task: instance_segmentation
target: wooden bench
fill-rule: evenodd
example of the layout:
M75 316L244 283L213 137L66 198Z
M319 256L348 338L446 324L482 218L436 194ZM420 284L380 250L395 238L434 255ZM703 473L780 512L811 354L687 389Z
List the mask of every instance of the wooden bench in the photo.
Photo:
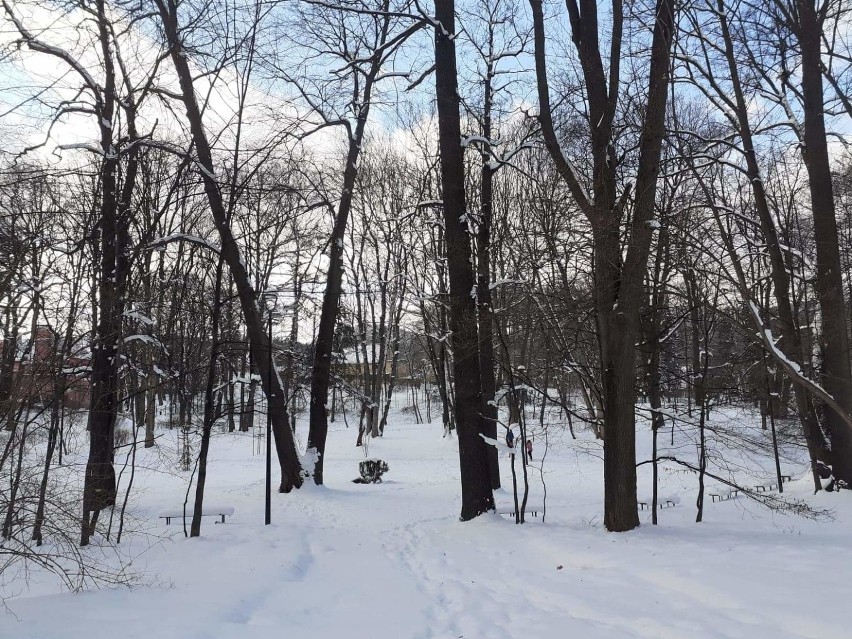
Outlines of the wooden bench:
M755 492L766 492L778 488L778 482L777 477L765 478L767 479L762 480L761 484L755 486ZM782 475L781 478L783 483L791 481L791 475Z
M234 512L234 507L228 506L208 506L204 505L202 509L202 516L214 516L222 518L214 523L225 523L225 516L233 516ZM185 516L187 520L191 520L193 515L193 508L188 505L185 514L183 508L162 512L158 517L166 520L166 525L170 525L172 518L183 519Z
M500 515L508 515L513 517L516 515L514 505L504 506L496 505L496 513ZM525 514L532 514L534 517L538 517L538 513L544 511L543 505L539 504L535 505L530 505L528 504L524 510ZM521 507L520 502L518 507Z
M657 502L659 508L662 509L679 505L681 501L679 495L672 495L665 497L658 497ZM637 504L641 510L649 509L654 500L650 497L648 497L641 500L637 500Z
M734 499L738 497L739 489L728 486L715 486L713 487L707 488L707 492L711 497L712 502Z

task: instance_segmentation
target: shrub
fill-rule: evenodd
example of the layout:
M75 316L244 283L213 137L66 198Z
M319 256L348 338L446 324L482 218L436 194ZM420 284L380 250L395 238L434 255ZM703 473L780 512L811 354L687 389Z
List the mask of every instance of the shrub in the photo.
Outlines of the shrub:
M359 463L359 470L361 477L353 481L356 483L382 483L381 476L389 470L388 464L384 461L379 459L367 459Z

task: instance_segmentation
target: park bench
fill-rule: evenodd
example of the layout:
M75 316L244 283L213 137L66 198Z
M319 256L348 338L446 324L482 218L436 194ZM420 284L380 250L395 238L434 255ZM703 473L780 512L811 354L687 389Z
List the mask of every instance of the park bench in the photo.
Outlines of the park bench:
M712 502L734 499L738 497L739 489L729 486L715 486L707 488L707 492L711 497Z
M676 506L680 504L680 497L677 495L671 495L666 497L658 497L657 502L659 508L662 509ZM652 497L649 497L636 501L641 510L649 509L653 501Z
M777 477L771 477L769 478L763 479L759 485L755 485L755 492L766 492L778 488L778 482ZM781 478L784 483L791 481L791 475L782 475Z
M202 516L214 516L222 518L214 523L225 523L225 516L233 516L234 512L234 507L228 506L209 506L205 505L202 509ZM172 518L183 519L185 515L188 520L191 520L193 513L193 508L188 505L185 514L183 508L172 510L162 512L158 517L166 520L166 525L170 525Z
M538 517L538 513L544 511L543 505L539 504L533 505L528 504L524 510L526 515L532 514L533 517ZM515 510L514 505L502 506L497 504L496 509L496 513L502 515L508 515L514 517L515 515ZM519 507L521 506L519 502Z

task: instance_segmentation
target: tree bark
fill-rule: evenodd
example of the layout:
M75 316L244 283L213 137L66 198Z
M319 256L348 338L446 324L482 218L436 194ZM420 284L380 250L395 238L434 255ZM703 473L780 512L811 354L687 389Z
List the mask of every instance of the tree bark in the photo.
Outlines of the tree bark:
M455 13L454 0L436 0L435 7L437 23L435 31L435 68L444 223L446 236L446 249L450 288L449 298L451 339L455 385L455 412L458 435L462 497L461 520L466 521L494 508L487 446L481 436L487 433L484 422L479 356L476 305L473 297L475 281L471 258L471 245L466 221L466 207L464 185L464 166L461 138L455 43Z
M494 172L490 143L492 132L492 112L493 96L492 75L488 74L486 78L482 136L487 140L482 156L480 217L476 236L477 258L477 293L479 344L479 352L485 434L490 438L497 439L497 426L498 412L496 400L496 381L494 359L493 317L491 291L491 233L493 214L493 186ZM489 466L492 490L501 488L498 449L492 446L488 451ZM493 34L489 44L493 44Z
M194 143L208 201L221 241L222 257L227 264L234 281L248 331L253 357L260 371L264 391L269 401L269 409L272 413L272 428L281 471L280 492L288 492L301 486L303 481L301 463L293 435L283 418L286 413L280 379L276 371L270 370L266 355L270 346L256 302L256 293L251 283L229 223L220 187L215 175L211 149L203 123L202 115L195 95L192 77L179 29L176 0L156 0L171 56L179 81L182 99Z
M824 118L824 100L821 51L823 12L818 15L813 2L808 0L796 0L798 37L801 52L802 74L801 87L804 115L804 159L809 178L812 212L816 245L816 289L822 317L823 386L845 412L847 417L852 415L852 375L847 328L847 314L844 297L833 187ZM831 407L826 406L827 419L831 440L831 457L833 476L848 487L852 487L852 426Z
M308 448L316 454L312 477L317 485L323 484L324 457L328 428L328 398L331 374L331 357L344 269L343 256L345 232L352 203L358 170L357 166L370 110L372 91L381 67L382 56L376 51L370 69L363 81L363 90L357 110L354 132L350 131L349 144L343 178L343 185L330 240L328 273L315 346L315 353L311 384ZM381 44L385 42L390 20L386 17L382 22Z
M588 196L580 184L574 169L562 152L552 119L546 67L544 20L541 0L530 0L533 16L536 73L540 108L539 118L546 145L558 172L592 226L597 322L602 374L604 421L604 524L609 531L629 531L639 525L636 497L635 404L635 346L639 333L639 316L652 234L649 222L653 219L670 76L670 64L675 8L675 0L657 0L649 67L649 88L640 138L635 202L626 255L622 264L621 225L628 192L616 197L617 159L612 145L613 121L617 105L623 16L621 2L613 2L612 32L609 83L604 72L599 49L597 5L587 0L581 0L582 14L575 0L567 1L573 39L580 59L588 104L592 161L592 195Z
M217 264L213 304L211 316L211 331L212 341L209 359L205 393L203 421L198 463L198 474L196 482L196 489L190 533L190 537L200 536L204 493L206 483L208 451L212 429L216 418L214 398L214 386L216 379L216 368L220 339L219 331L221 312L221 292L223 261L220 254Z
M725 57L727 62L733 90L733 110L736 115L736 123L742 141L747 173L750 182L756 210L769 255L772 282L782 334L779 343L781 350L789 353L804 365L810 359L805 356L790 297L790 278L780 246L774 219L770 211L766 193L754 145L747 103L744 95L732 37L722 0L717 0L718 18L725 48ZM794 389L797 411L807 444L812 466L815 470L817 462L828 463L828 453L822 433L817 422L812 399L803 387L795 384ZM817 489L819 485L816 473L814 473Z

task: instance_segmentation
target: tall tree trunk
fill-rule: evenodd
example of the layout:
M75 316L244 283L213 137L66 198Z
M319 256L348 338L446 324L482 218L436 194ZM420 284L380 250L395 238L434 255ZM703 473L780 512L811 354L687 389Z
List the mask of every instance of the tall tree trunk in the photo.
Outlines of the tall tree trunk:
M469 520L494 508L489 461L487 446L481 436L488 433L484 421L479 356L476 305L472 296L475 280L472 264L471 245L466 222L466 209L464 185L464 166L461 139L455 44L455 13L454 0L436 0L435 7L437 23L435 31L435 66L440 155L447 262L450 285L449 297L451 342L453 351L453 368L455 384L455 411L460 460L462 499L461 520Z
M84 482L81 545L85 546L94 532L98 514L103 509L116 503L116 479L113 464L113 437L118 405L118 359L128 271L127 257L130 196L134 185L136 161L129 161L121 196L117 184L118 158L114 148L113 130L116 102L116 76L111 47L111 38L104 0L97 0L96 5L100 44L103 56L104 74L104 89L98 111L100 143L104 156L101 168L101 200L99 213L100 235L100 265L98 287L99 314L93 347L91 401L88 423L90 443Z
M493 157L490 145L492 133L493 76L490 72L486 77L483 125L482 134L486 141L482 154L480 218L476 236L477 258L477 294L480 368L483 403L483 410L485 434L490 438L497 439L497 426L498 412L496 400L496 382L494 356L493 315L491 289L491 233L493 213L493 186L494 172ZM488 450L489 466L492 490L501 488L498 449L492 446ZM490 32L489 46L493 49L493 28Z
M216 417L214 399L214 386L216 378L216 367L220 342L219 329L221 313L221 290L223 266L223 261L220 254L217 264L216 276L211 319L211 332L212 340L205 391L203 424L202 429L198 463L198 473L196 483L196 491L190 533L190 537L196 537L200 535L204 493L206 483L208 450L211 434Z
M326 284L315 346L315 354L311 382L311 393L309 423L308 448L315 453L313 477L316 484L321 485L323 481L324 458L328 427L328 396L330 385L334 332L337 319L344 267L343 254L346 227L351 208L358 171L357 167L370 110L372 90L380 69L381 56L376 53L368 74L364 79L363 92L358 110L354 131L350 131L349 145L343 177L343 185L329 244L329 262ZM389 21L385 19L382 24L386 38Z
M833 188L824 117L824 100L821 49L822 30L824 13L817 14L813 0L796 0L798 19L798 38L801 51L802 73L801 87L804 115L804 159L809 178L817 261L815 286L822 316L821 347L823 359L823 385L828 394L833 396L846 415L840 415L832 407L827 407L827 419L831 440L831 456L833 476L847 487L852 487L852 427L847 420L852 416L852 374L847 327L847 313L844 296Z
M717 0L718 18L733 91L733 110L736 125L742 140L747 172L761 229L770 259L770 270L781 329L780 349L805 365L810 358L805 356L790 297L790 278L781 249L775 222L770 210L760 168L757 159L749 116L749 111L740 77L734 44L726 14L723 0ZM797 383L794 387L797 412L805 437L813 470L818 462L828 463L828 453L822 433L817 422L812 399L805 388ZM815 472L815 483L817 490L821 487Z
M662 392L660 375L661 369L661 362L663 319L667 296L667 286L670 270L669 233L664 225L659 234L651 285L648 331L646 342L650 351L648 359L648 389L651 412L652 444L652 524L658 524L657 508L658 500L658 437L660 428L664 425L664 418L661 412L662 406Z
M286 413L280 379L275 371L270 370L265 355L270 347L256 301L257 297L230 226L220 187L215 175L211 149L203 123L202 114L194 92L193 79L179 30L177 0L156 0L171 56L179 81L182 97L200 168L208 201L221 241L222 257L227 264L234 281L248 331L254 359L260 371L264 391L269 401L269 409L272 415L272 428L281 471L280 492L287 492L302 485L302 466L292 432L282 418Z
M628 192L616 197L616 156L612 144L613 118L617 110L620 56L623 16L621 2L613 3L610 81L606 77L600 55L596 4L582 1L582 15L575 0L567 1L574 41L580 59L588 101L592 163L592 193L591 200L579 182L574 168L563 153L553 124L546 68L544 20L541 0L530 0L533 16L536 72L540 110L539 118L546 145L558 172L591 224L593 233L596 311L602 375L604 420L604 524L609 531L629 531L639 525L636 497L635 405L635 346L639 333L639 316L652 234L650 223L653 218L670 77L671 48L674 30L675 1L657 0L650 55L648 96L645 104L640 138L635 202L626 253L622 265L621 225Z

